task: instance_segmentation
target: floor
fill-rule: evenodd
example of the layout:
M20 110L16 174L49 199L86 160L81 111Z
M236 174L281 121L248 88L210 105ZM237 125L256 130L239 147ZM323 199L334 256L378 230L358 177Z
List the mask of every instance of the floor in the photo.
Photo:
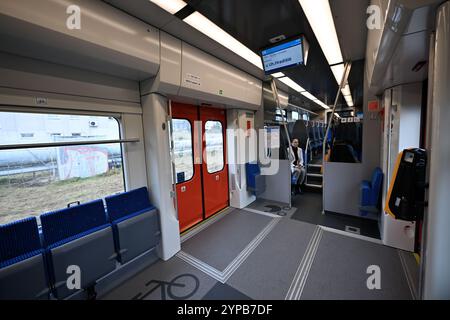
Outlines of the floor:
M380 239L380 235L377 221L329 212L322 214L322 193L304 193L293 198L292 202L292 206L297 208L297 211L293 214L291 218L297 220L309 223L355 233L374 238Z
M382 245L371 227L354 220L339 221L338 217L321 214L320 194L305 194L294 200L294 207L290 209L280 204L259 202L243 210L230 208L183 235L181 251L168 261L159 261L135 276L102 298L109 300L147 299L164 300L178 299L213 300L254 300L365 299L393 299L408 300L416 298L418 274L418 267L412 254ZM343 231L347 225L360 227L360 235Z

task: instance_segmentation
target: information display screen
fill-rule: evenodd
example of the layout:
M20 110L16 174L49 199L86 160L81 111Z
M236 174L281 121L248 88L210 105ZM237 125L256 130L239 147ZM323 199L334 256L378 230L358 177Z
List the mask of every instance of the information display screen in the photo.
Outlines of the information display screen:
M302 36L297 38L265 49L261 51L261 55L263 63L265 74L272 74L280 71L287 68L304 64L304 40Z

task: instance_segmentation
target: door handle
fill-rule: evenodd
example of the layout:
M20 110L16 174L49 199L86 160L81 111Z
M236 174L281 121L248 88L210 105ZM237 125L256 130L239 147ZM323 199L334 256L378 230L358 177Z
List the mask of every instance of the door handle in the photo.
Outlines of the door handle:
M194 163L197 164L203 164L202 147L202 142L203 144L202 135L202 121L194 121Z
M187 189L186 186L182 186L181 188L181 192L184 192L182 193L186 192Z
M215 178L216 181L219 181L220 180L220 176L218 175L216 175Z

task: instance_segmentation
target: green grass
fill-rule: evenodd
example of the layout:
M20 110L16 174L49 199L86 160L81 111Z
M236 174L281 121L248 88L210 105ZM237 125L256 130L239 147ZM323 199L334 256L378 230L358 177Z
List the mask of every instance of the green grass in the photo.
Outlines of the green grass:
M79 201L82 203L100 198L123 191L124 185L122 171L119 169L109 170L108 173L88 178L77 178L61 181L50 181L49 176L39 176L38 181L34 182L31 180L21 183L26 178L16 179L16 183L3 182L0 186L0 224L3 224L30 216L37 216L43 213L67 207L68 203Z

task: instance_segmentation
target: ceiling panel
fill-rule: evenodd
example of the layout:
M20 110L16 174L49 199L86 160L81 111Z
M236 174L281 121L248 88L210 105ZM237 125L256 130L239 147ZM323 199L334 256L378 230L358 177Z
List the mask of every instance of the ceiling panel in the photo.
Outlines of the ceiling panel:
M310 44L310 51L307 65L286 70L285 74L322 101L333 104L338 86L311 28L297 0L184 0L191 6L252 50L258 53L260 49L270 44L269 39L283 34L286 38L301 34L305 35ZM177 18L167 14L147 0L120 1L116 0L103 0L140 19L161 29L259 78L263 79L264 75L260 70L227 49L219 45ZM346 57L359 57L365 48L365 34L360 32L341 36L341 32L346 32L351 29L357 29L356 25L365 19L364 5L357 5L358 10L354 10L356 2L365 2L369 0L330 0L333 12L339 21L344 21L350 17L342 15L352 7L352 23L336 23L343 52ZM359 91L358 87L362 88L362 72L360 78L350 74L352 91ZM323 109L315 104L308 103L315 110ZM355 36L358 40L350 41ZM305 99L296 97L300 101ZM355 103L360 100L355 98ZM342 99L339 103L345 103Z
M286 70L284 73L322 101L326 98L334 97L338 87L326 60L310 26L297 0L220 0L189 0L189 4L249 48L256 52L270 44L269 40L282 34L287 38L301 34L305 35L310 44L310 50L307 66L302 66Z
M369 5L369 0L331 0L329 1L332 12L343 56L345 60L350 60L354 61L364 59L365 57L366 48L367 30L366 23L368 16L366 12Z

